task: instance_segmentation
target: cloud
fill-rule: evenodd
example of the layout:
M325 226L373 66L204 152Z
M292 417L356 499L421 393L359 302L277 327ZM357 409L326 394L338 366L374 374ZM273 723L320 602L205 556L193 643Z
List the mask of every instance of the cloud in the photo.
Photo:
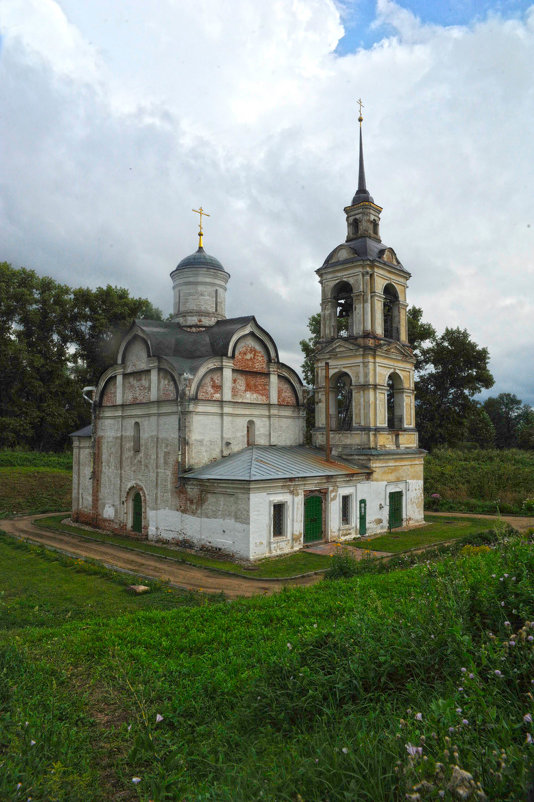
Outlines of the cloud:
M196 248L196 221L191 209L201 203L210 214L204 246L229 269L228 314L253 313L278 341L282 357L299 367L298 340L306 334L306 320L319 306L319 288L314 271L345 236L344 208L356 188L356 97L364 97L366 172L375 202L383 206L381 234L412 274L408 296L436 326L459 325L490 350L497 391L509 390L534 403L534 386L524 376L524 359L534 335L533 267L534 91L530 77L534 46L534 8L523 18L504 20L495 15L467 26L426 25L392 0L379 0L376 18L386 36L373 47L343 56L333 54L344 31L338 7L331 0L203 1L160 2L149 8L142 0L131 0L126 7L101 0L82 5L75 0L3 2L3 45L0 57L1 134L5 155L0 167L0 229L5 250L0 257L74 284L119 284L169 310L173 301L169 273L181 258Z

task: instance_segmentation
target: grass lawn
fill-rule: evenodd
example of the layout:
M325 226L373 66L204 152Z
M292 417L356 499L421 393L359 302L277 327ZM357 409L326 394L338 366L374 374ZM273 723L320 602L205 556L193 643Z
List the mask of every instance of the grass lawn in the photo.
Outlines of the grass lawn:
M197 605L217 598L196 593L177 590L160 583L143 578L140 582L151 587L150 592L140 595L133 595L126 590L127 585L135 583L134 577L105 569L96 564L67 557L37 546L22 543L0 532L0 629L11 629L30 626L35 627L44 627L60 623L121 615L147 609L173 609L177 607Z
M140 598L125 595L121 576L1 538L0 563L7 607L0 630L0 799L40 802L150 802L326 802L398 802L424 780L424 799L459 799L450 791L454 764L472 775L488 799L509 802L525 799L534 758L530 742L534 704L529 694L534 673L534 647L526 621L534 621L534 548L517 538L474 556L464 555L385 574L365 575L228 603L209 602L200 594L152 593ZM32 607L18 604L30 592ZM484 799L472 789L469 798Z
M392 532L369 539L358 539L350 543L361 548L392 553L397 553L416 548L421 548L445 541L456 539L478 534L491 528L493 522L486 520L480 520L473 518L452 518L448 519L440 516L424 515L428 525L410 531Z
M303 552L262 560L254 564L254 569L248 569L235 562L213 558L173 547L137 540L124 536L96 531L61 523L64 516L51 516L40 520L38 525L57 531L76 534L91 539L166 557L193 565L210 568L251 578L285 578L328 568L330 564L330 557Z
M59 468L29 466L6 466L0 467L0 517L8 517L18 515L71 509L71 498L72 476L71 471Z

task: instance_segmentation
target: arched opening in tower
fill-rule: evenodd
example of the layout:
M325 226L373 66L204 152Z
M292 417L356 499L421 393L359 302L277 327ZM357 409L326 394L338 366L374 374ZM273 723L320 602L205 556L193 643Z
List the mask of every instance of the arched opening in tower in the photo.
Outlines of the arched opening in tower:
M384 337L389 339L400 340L400 310L399 295L393 284L387 284L384 288L383 293L384 297L383 306L383 315Z
M403 420L404 390L402 380L398 373L394 372L389 375L387 383L387 425L389 429L395 430L399 430L403 428Z
M352 386L351 377L346 373L341 373L335 381L337 412L337 430L346 431L352 429Z
M334 294L334 298L336 306L336 335L339 337L345 337L352 333L352 315L353 311L352 288L348 282L341 282L335 287Z

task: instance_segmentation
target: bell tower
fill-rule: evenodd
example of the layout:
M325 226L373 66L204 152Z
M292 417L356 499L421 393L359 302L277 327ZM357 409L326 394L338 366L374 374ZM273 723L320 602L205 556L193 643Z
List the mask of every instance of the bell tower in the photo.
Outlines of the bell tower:
M313 445L325 449L328 431L332 454L369 465L374 470L373 481L382 479L384 472L397 473L401 463L413 478L422 480L422 464L424 452L418 449L418 438L415 425L414 384L414 357L408 341L407 318L407 286L410 274L398 259L393 249L382 242L380 232L381 209L367 190L364 166L361 105L360 101L359 128L359 163L358 186L351 203L344 209L347 227L346 240L332 251L317 272L321 288L321 337L316 359L315 395L316 405L315 427L312 434ZM325 419L329 407L329 421Z

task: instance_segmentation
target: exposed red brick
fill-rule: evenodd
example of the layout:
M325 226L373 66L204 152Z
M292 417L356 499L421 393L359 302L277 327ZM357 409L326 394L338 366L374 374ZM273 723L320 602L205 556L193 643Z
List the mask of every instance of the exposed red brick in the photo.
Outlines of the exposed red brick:
M175 400L177 396L176 393L176 389L174 381L171 375L168 371L160 370L158 377L158 397L160 401Z
M280 405L297 406L297 401L295 392L290 382L286 378L278 376L278 404Z
M222 398L222 370L212 370L202 380L199 387L197 395L198 399L211 400L215 400L220 401Z
M116 377L111 377L106 383L102 395L102 406L112 406L116 405L117 401L117 384Z
M125 375L123 382L124 399L123 403L128 404L145 403L150 401L150 372L144 371Z
M232 400L248 402L254 402L269 403L269 375L249 372L240 372L238 373L234 371L232 379Z
M235 356L234 361L234 367L241 370L259 372L265 373L268 369L267 364L267 360L264 353L259 349L249 344L245 343L240 347Z

